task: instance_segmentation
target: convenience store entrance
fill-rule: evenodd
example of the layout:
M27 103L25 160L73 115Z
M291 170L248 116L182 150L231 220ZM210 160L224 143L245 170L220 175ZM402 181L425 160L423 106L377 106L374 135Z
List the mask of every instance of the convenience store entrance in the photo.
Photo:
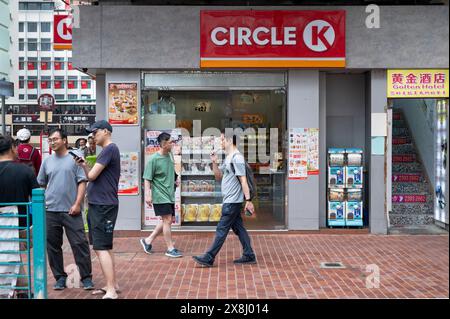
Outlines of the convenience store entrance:
M186 73L147 73L143 74L142 105L144 115L142 133L144 137L143 163L147 162L150 150L156 150L152 141L157 132L170 130L177 141L177 146L174 151L176 170L181 177L181 186L178 192L176 208L178 214L177 225L184 229L194 229L205 230L214 229L220 217L222 199L220 181L215 181L210 158L211 150L220 155L220 131L231 127L238 137L238 147L252 168L257 185L257 196L254 202L256 209L256 218L245 218L246 228L254 230L274 230L286 228L286 154L285 144L286 120L286 93L284 73L244 73L238 72L216 73ZM151 212L145 207L143 199L143 229L152 228Z

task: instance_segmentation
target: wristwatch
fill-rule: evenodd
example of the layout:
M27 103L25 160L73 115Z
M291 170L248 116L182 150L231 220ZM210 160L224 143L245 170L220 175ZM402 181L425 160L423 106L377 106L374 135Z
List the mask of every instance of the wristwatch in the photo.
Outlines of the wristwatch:
M245 199L246 202L251 202L253 200L249 199Z

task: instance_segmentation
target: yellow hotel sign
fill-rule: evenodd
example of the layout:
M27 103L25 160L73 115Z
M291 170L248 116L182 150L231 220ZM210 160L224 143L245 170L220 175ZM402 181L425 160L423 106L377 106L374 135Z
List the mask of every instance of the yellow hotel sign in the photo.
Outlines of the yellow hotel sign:
M387 71L387 98L440 98L449 97L449 69L421 69L401 70L393 69Z

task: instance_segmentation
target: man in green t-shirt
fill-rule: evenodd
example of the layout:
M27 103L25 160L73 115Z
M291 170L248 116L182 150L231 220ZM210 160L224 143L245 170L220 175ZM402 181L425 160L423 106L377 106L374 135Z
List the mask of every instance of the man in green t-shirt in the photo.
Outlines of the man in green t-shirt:
M145 168L144 175L145 201L149 206L154 208L155 215L161 217L161 220L149 237L140 240L141 245L146 253L151 254L152 244L155 238L162 232L168 249L164 255L174 258L182 257L181 252L175 248L171 234L171 227L173 218L175 215L175 173L173 157L171 152L173 143L170 134L163 132L158 136L157 140L160 146L160 150L151 156Z

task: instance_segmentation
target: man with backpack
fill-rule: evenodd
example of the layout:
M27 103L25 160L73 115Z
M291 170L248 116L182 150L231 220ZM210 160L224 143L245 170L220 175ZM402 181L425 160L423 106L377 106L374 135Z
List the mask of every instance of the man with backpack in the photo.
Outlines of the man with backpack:
M18 158L18 162L25 164L31 168L37 177L39 172L41 164L41 156L39 151L32 146L29 142L30 142L31 134L29 130L24 128L17 131L17 138L20 143L17 148Z
M213 164L213 168L216 180L222 179L222 192L223 196L222 215L220 220L217 226L215 239L212 245L204 255L200 256L193 256L194 261L206 267L212 267L216 256L223 245L230 229L238 236L243 248L243 256L233 262L236 264L256 264L256 257L251 246L251 241L247 231L243 224L241 213L242 211L242 204L245 199L245 207L246 215L252 215L255 213L254 206L252 202L252 196L255 192L255 186L251 171L243 156L236 147L236 135L221 134L222 148L224 149L226 156L224 163L219 167L217 163L217 155L212 152L211 157Z

